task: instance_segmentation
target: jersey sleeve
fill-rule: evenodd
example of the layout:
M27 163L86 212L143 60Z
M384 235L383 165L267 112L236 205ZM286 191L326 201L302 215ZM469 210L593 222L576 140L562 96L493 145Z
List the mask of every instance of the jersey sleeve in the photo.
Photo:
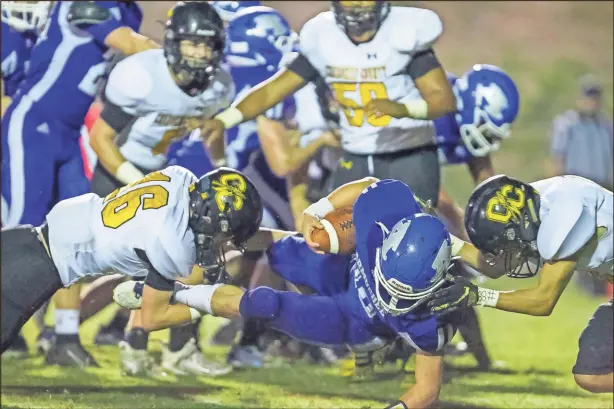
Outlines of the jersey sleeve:
M152 88L153 82L150 74L143 66L140 61L143 55L137 54L120 61L111 72L108 79L105 90L106 103L100 117L106 122L117 132L121 131L135 116L138 116L138 107Z
M435 317L431 317L425 320L416 321L410 319L405 321L401 320L393 326L398 334L402 338L418 351L429 353L436 353L440 351L451 341L454 336L457 328L451 323L446 320L440 320Z
M555 260L568 258L582 249L595 233L596 229L596 211L585 206L580 198L564 197L551 197L549 201L550 208L546 216L542 218L537 239L538 250L542 258L546 260Z
M70 24L79 29L88 32L100 46L106 47L105 40L110 33L123 25L121 19L121 12L116 1L91 1L87 2L79 1L75 1L71 4L68 17Z
M393 7L392 12L393 16L398 22L390 39L390 45L399 51L414 54L431 49L442 33L443 25L440 17L433 11L425 9L406 7ZM412 28L411 31L407 30L408 26Z

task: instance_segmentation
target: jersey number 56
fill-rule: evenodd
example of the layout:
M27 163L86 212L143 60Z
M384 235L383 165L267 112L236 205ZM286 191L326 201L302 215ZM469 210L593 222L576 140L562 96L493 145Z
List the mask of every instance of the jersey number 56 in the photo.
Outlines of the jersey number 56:
M133 190L128 189L145 183L154 181L165 182L170 182L171 178L160 172L154 172L139 180L121 188L116 190L105 197L105 205L102 210L102 221L104 226L115 229L134 218L141 207L144 210L161 208L167 205L169 193L162 185L151 185L138 188Z

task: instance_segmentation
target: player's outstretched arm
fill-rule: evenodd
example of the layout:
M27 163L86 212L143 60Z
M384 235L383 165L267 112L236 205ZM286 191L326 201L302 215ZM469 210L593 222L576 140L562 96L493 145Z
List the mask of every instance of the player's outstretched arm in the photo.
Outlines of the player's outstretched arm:
M289 133L299 131L288 130L281 122L267 118L263 116L259 116L257 120L257 129L261 147L262 147L266 159L272 171L279 177L284 178L296 171L312 158L321 147L326 146L339 147L338 139L329 131L324 132L317 138L311 141L308 145L303 147L293 145Z
M141 34L137 33L127 26L123 26L118 28L117 28L107 35L104 42L108 47L113 48L121 52L126 56L151 49L160 48L160 45L151 39Z
M234 102L231 107L223 111L212 119L204 122L202 129L203 134L207 140L207 146L210 146L222 137L225 129L229 129L246 121L254 119L259 115L279 103L287 96L295 92L307 83L302 77L290 70L283 68L270 78L252 89L249 93L239 100Z
M273 243L278 241L285 237L298 234L297 232L292 232L280 230L264 228L260 228L258 232L247 241L246 246L246 251L254 252L267 250Z
M433 355L423 352L416 352L415 374L416 382L405 394L400 397L400 400L389 406L386 409L426 408L432 405L438 399L443 379L443 355L437 354Z

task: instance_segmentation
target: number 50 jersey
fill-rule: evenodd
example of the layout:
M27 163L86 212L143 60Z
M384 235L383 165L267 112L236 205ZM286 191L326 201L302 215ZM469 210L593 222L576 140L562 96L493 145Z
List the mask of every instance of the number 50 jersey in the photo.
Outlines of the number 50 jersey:
M300 52L326 81L333 91L336 100L343 110L340 121L343 150L356 154L370 154L392 152L433 144L435 133L432 121L418 120L407 118L398 119L387 116L376 118L366 116L364 108L371 99L385 99L402 102L420 98L420 94L407 70L417 52L428 50L441 34L442 24L437 14L429 10L409 7L392 7L372 41L355 45L337 24L332 11L321 13L306 23L300 33Z
M230 75L221 68L207 89L198 95L191 96L186 93L176 84L171 75L162 48L138 53L120 61L110 74L105 91L108 102L133 118L132 125L123 130L120 136L120 152L130 162L150 171L161 169L166 163L166 153L170 145L175 141L185 137L193 130L199 127L200 121L209 118L230 105L234 94L234 87Z
M161 171L151 173L142 179L115 191L103 198L91 193L60 202L47 215L50 252L64 285L68 286L83 277L115 272L138 277L145 276L152 268L164 277L171 280L188 276L195 261L194 235L188 226L189 214L189 188L197 179L190 171L173 165Z

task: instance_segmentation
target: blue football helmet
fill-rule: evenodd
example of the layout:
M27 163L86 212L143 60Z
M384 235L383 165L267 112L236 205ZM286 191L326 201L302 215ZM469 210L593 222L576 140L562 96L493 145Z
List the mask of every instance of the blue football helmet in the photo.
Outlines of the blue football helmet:
M384 234L382 246L376 250L374 274L376 296L382 308L388 313L394 316L409 313L427 300L429 295L444 285L451 258L451 239L443 223L436 217L423 213L419 213L414 216L402 219L395 224L391 231L387 231L386 227L382 224L378 223Z
M51 5L51 1L24 2L26 1L2 1L0 6L1 10L1 20L14 29L20 32L42 30L47 20Z
M224 22L228 23L238 12L249 7L260 6L260 1L208 1L213 6Z
M468 150L473 156L480 157L485 156L499 148L500 140L508 138L511 134L510 129L511 125L518 115L519 105L519 93L514 81L501 69L493 65L475 64L473 68L457 80L453 88L457 101L457 110L456 119L462 139Z
M292 51L299 36L292 30L287 20L277 11L271 8L263 6L246 8L236 14L227 27L227 37L226 60L230 65L247 67L266 66L272 71L277 71L283 57Z

